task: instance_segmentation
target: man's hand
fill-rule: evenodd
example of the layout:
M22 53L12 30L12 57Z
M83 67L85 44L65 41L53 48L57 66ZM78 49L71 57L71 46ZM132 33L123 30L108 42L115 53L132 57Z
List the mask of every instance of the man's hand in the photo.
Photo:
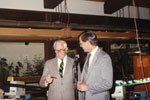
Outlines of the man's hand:
M80 81L78 81L77 84L77 89L82 92L88 91L88 85L83 83Z
M46 76L46 82L48 83L52 83L53 79L50 74Z

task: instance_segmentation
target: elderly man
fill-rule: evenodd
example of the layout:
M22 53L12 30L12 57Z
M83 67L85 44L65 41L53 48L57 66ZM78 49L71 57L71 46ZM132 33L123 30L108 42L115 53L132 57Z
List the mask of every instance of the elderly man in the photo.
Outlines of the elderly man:
M46 62L44 67L43 74L40 81L40 86L44 87L49 86L48 95L48 100L74 100L75 98L74 92L73 75L73 68L74 59L71 58L66 54L68 49L67 44L65 41L61 40L58 40L54 42L53 47L55 51L56 57L47 61ZM78 68L78 75L80 78L81 71L80 73L80 68Z

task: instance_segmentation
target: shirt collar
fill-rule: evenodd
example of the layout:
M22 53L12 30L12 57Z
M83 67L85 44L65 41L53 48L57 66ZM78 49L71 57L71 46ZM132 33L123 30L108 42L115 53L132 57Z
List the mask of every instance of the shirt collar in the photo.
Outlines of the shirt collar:
M67 55L65 55L65 58L64 56L63 61L66 61L67 57ZM56 58L60 61L62 61L62 59Z
M97 48L94 48L90 53L92 57L96 52L98 48L98 46L95 47Z

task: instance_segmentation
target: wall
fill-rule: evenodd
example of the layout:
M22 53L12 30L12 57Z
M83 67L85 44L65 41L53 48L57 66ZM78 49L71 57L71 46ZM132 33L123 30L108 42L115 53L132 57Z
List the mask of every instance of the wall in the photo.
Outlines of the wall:
M7 62L9 66L13 61L14 65L16 65L18 61L22 62L22 64L26 64L24 63L26 58L27 58L30 63L33 63L33 59L36 57L39 58L37 57L42 57L39 59L44 59L45 55L44 52L45 54L44 49L44 43L30 43L27 45L26 46L24 42L18 42L20 43L14 42L15 43L11 42L0 42L0 55L1 59L3 57L7 59ZM26 70L26 66L24 66L24 69L23 67L22 72L24 72Z
M103 4L105 3L101 2L97 2L82 0L67 0L67 6L69 13L81 14L92 15L110 16L119 17L134 18L133 7L131 6L127 6L112 14L104 14ZM27 10L39 11L52 12L58 12L63 11L61 12L66 12L65 8L64 7L64 1L62 4L62 10L60 9L61 7L60 5L59 10L57 6L55 9L44 9L44 0L0 0L0 8L16 9ZM134 17L141 19L150 19L150 9L148 8L138 7L137 9L136 7L137 15Z

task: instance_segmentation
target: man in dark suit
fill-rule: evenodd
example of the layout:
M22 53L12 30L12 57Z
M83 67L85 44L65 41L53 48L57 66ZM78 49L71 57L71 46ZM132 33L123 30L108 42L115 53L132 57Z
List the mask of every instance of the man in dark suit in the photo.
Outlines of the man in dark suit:
M61 40L58 40L54 42L53 47L55 51L56 57L47 61L46 61L43 72L40 82L40 86L44 87L49 86L48 95L48 100L73 100L75 99L74 92L74 86L73 81L74 79L73 70L72 66L73 68L74 59L71 58L66 54L68 49L67 44L65 41ZM80 73L80 69L78 66L78 75L80 78L81 71Z
M81 81L79 81L77 86L79 91L80 90L83 94L83 100L109 100L110 98L109 89L113 88L112 87L113 81L113 71L112 64L110 56L98 47L98 41L97 36L91 31L87 31L89 32L84 32L79 35L79 38L80 46L84 51L88 53L87 56L83 69L81 77Z

